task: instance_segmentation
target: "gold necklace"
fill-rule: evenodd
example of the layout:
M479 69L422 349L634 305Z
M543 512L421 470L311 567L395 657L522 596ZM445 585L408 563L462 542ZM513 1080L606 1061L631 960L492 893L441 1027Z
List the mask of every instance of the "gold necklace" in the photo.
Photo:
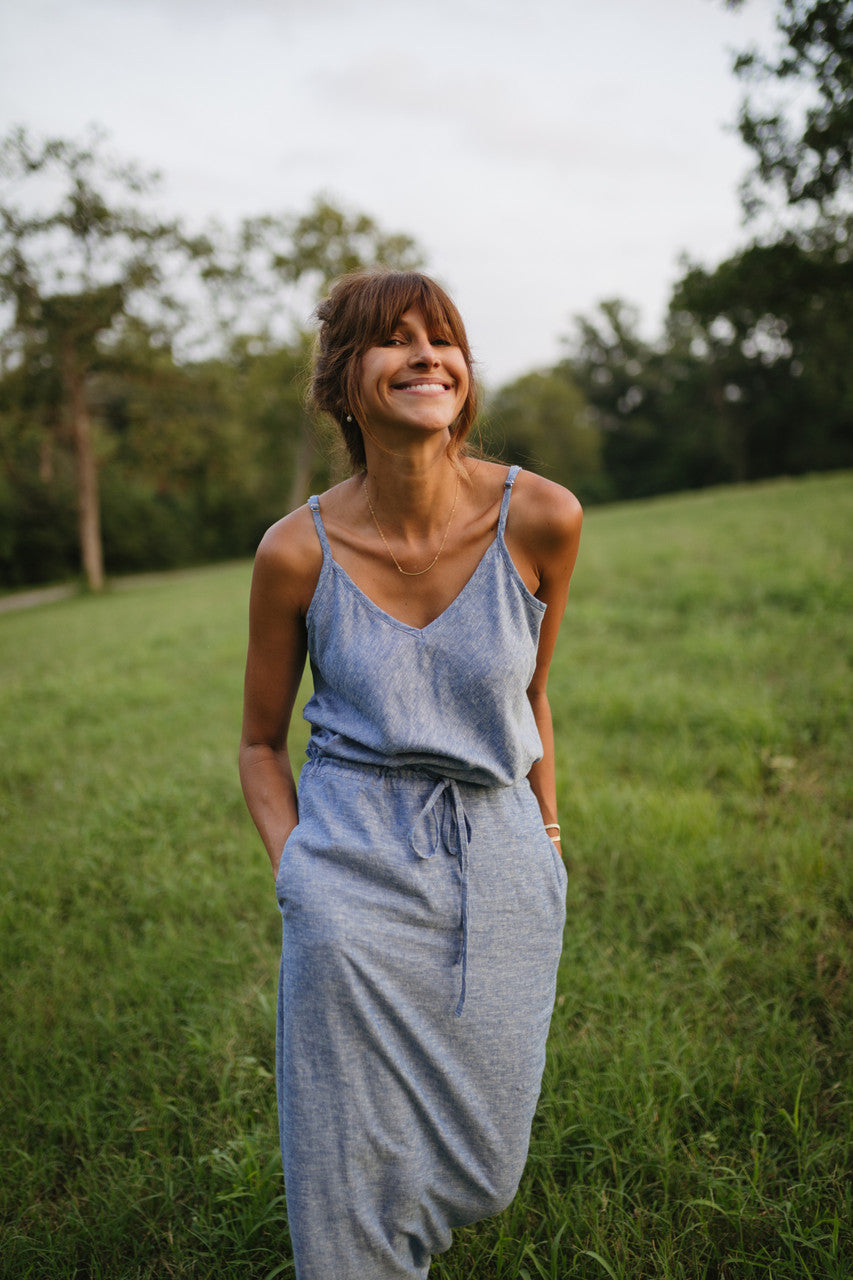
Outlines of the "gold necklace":
M381 539L399 573L405 576L420 576L433 568L437 562L445 546L458 499L459 485L459 475L457 471L454 499L449 519L439 548L433 560L423 569L416 571L408 571L403 569L393 552L380 526L367 489L367 481L368 477L366 473L362 485L371 516Z

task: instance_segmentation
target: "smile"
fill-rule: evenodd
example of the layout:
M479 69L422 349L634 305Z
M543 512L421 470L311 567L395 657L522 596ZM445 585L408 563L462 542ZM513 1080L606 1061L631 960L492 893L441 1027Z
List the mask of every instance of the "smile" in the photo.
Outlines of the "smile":
M441 383L427 383L398 384L393 387L393 390L419 394L434 395L444 393L450 389L448 385Z

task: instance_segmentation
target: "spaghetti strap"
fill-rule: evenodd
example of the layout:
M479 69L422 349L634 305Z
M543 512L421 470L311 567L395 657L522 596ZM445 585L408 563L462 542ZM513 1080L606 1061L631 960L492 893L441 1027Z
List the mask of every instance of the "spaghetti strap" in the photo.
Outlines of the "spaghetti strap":
M308 500L308 505L311 511L315 527L323 552L324 561L332 559L331 550L319 508L319 499L317 495L311 495Z
M503 542L512 488L514 482L521 469L519 465L514 465L509 468L504 484L504 489L499 519L498 530L498 539Z

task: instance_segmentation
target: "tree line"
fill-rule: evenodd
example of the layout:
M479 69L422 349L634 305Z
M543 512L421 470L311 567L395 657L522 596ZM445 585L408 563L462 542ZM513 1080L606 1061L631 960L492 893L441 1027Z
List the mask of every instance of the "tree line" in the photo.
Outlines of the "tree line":
M155 179L109 156L104 138L35 140L19 128L0 141L0 583L11 586L82 574L95 590L106 574L248 555L269 523L341 474L342 461L320 441L302 403L311 339L298 322L336 275L371 264L420 267L425 256L410 236L385 231L373 218L318 200L303 214L266 215L196 233L155 213ZM853 465L853 0L779 0L779 49L772 59L751 51L738 56L734 70L751 81L738 126L756 164L742 194L745 210L771 227L714 269L686 263L672 293L663 333L653 342L640 337L637 311L622 299L607 300L566 334L563 359L490 392L480 433L488 453L531 466L572 487L585 503L622 500L675 490Z
M663 492L853 466L853 69L853 3L849 0L780 0L777 16L778 48L770 57L751 49L737 56L733 69L750 84L737 125L756 162L740 193L747 218L769 227L732 257L710 269L688 262L672 291L663 333L651 343L640 336L637 310L621 298L602 302L593 316L577 318L562 361L499 390L492 402L495 435L516 458L538 462L557 478L572 484L586 502L641 497Z

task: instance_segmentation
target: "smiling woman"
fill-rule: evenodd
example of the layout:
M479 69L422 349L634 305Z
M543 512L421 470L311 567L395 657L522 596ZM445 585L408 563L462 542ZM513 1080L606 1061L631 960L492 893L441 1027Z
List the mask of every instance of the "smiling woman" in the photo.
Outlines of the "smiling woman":
M342 279L322 306L312 400L340 425L356 474L272 526L259 547L252 590L241 765L245 797L270 856L283 923L278 1024L278 1099L289 1224L299 1280L397 1280L428 1275L431 1255L449 1247L452 1227L488 1216L510 1202L522 1173L543 1067L564 918L565 873L559 851L547 675L579 542L581 515L576 498L552 482L467 455L464 443L477 411L471 357L463 325L453 303L433 281L416 273L370 273ZM313 728L297 796L286 750L287 732L306 655L310 655L315 689L304 713Z
M469 434L477 414L477 399L472 356L461 317L451 298L433 280L414 272L379 272L353 275L339 282L332 296L317 309L321 325L312 389L314 408L329 415L341 428L354 470L365 468L366 457L361 426L367 421L366 407L362 401L363 365L383 349L409 346L410 330L402 327L403 319L421 318L425 334L452 359L462 358L465 368L465 395L462 403L449 420L455 425L448 446L449 457L456 456ZM402 379L424 376L424 367L402 366Z

